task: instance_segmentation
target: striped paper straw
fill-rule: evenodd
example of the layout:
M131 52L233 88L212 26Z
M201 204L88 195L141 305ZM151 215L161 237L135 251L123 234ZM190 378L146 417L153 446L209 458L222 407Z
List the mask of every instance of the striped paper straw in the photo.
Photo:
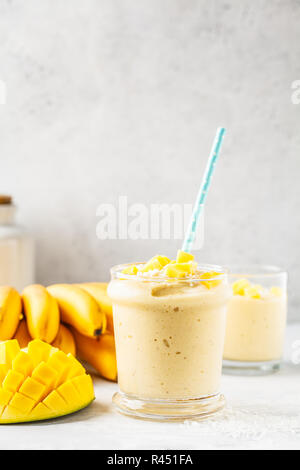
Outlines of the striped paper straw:
M202 181L193 210L193 212L189 224L182 247L182 250L186 252L190 252L195 238L197 229L201 214L207 195L211 180L212 175L214 171L215 165L219 156L221 146L222 142L225 132L225 128L222 127L217 129L216 135L213 144L208 160L205 171Z

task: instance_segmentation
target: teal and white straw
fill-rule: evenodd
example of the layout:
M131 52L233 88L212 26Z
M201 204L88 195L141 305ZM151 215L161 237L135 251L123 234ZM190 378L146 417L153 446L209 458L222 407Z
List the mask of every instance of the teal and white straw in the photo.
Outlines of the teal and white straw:
M225 128L222 127L217 129L216 135L213 144L206 167L204 175L202 181L193 210L189 225L185 237L182 247L182 250L186 252L190 252L195 238L197 229L201 214L207 195L215 165L219 156L221 146L222 142L225 132Z

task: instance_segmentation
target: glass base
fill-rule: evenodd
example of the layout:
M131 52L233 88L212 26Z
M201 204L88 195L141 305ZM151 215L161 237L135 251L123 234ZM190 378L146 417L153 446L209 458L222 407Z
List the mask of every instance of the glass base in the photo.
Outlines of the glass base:
M218 394L211 396L197 399L175 400L156 400L140 399L136 397L127 395L121 392L118 392L114 394L112 401L115 407L118 412L127 416L142 419L160 421L181 421L189 419L204 419L221 410L225 404L225 399L222 394Z
M223 363L222 372L226 374L233 375L267 375L276 372L280 369L280 360L266 361L256 361L256 362L225 360L224 358Z

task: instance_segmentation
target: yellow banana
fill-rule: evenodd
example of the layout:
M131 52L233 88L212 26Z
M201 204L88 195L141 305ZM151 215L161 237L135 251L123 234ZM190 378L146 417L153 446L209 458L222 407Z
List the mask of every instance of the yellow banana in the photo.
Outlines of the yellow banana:
M76 352L76 346L73 334L72 333L69 328L62 324L60 324L59 328L58 333L55 339L52 343L52 346L56 347L63 351L66 354L71 353L75 358Z
M28 330L25 318L24 320L23 318L20 323L14 336L14 339L17 339L21 348L26 348L28 344L32 339L28 331Z
M76 341L77 353L79 358L88 362L96 369L101 376L112 381L117 381L117 369L114 336L108 333L102 335L97 339L92 339L80 334L79 332L73 329L73 333Z
M106 319L104 313L102 313L95 299L84 290L75 285L65 284L56 284L48 287L47 290L57 301L60 309L62 321L72 326L84 335L93 338L100 335L106 329Z
M13 287L7 286L0 286L0 341L8 340L12 338L15 333L19 323L22 317L22 303L21 298L19 294Z
M59 327L60 317L58 305L56 301L43 285L34 284L26 287L23 291L22 296L25 316L26 316L28 330L30 335L34 339L39 339L48 343L51 343L57 335Z
M96 301L103 312L105 313L107 321L107 330L113 334L114 334L112 304L110 299L107 294L107 289L108 283L102 282L92 282L88 283L82 283L77 285L89 293Z

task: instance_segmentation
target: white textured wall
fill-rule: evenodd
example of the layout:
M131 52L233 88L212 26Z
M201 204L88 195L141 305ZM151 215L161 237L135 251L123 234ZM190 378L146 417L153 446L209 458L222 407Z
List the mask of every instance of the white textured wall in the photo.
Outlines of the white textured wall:
M193 202L216 128L223 123L228 132L206 207L206 240L201 259L216 263L257 262L279 264L290 271L290 318L299 318L300 245L299 241L300 105L291 104L291 83L300 77L300 1L293 0L80 0L0 0L0 78L7 83L7 105L0 106L1 192L13 193L20 208L20 220L30 227L37 238L38 260L38 281L43 282L107 279L109 266L119 262L148 257L158 251L171 255L177 247L177 242L138 241L101 241L96 238L96 208L102 202L116 202L120 194L127 195L130 203Z

